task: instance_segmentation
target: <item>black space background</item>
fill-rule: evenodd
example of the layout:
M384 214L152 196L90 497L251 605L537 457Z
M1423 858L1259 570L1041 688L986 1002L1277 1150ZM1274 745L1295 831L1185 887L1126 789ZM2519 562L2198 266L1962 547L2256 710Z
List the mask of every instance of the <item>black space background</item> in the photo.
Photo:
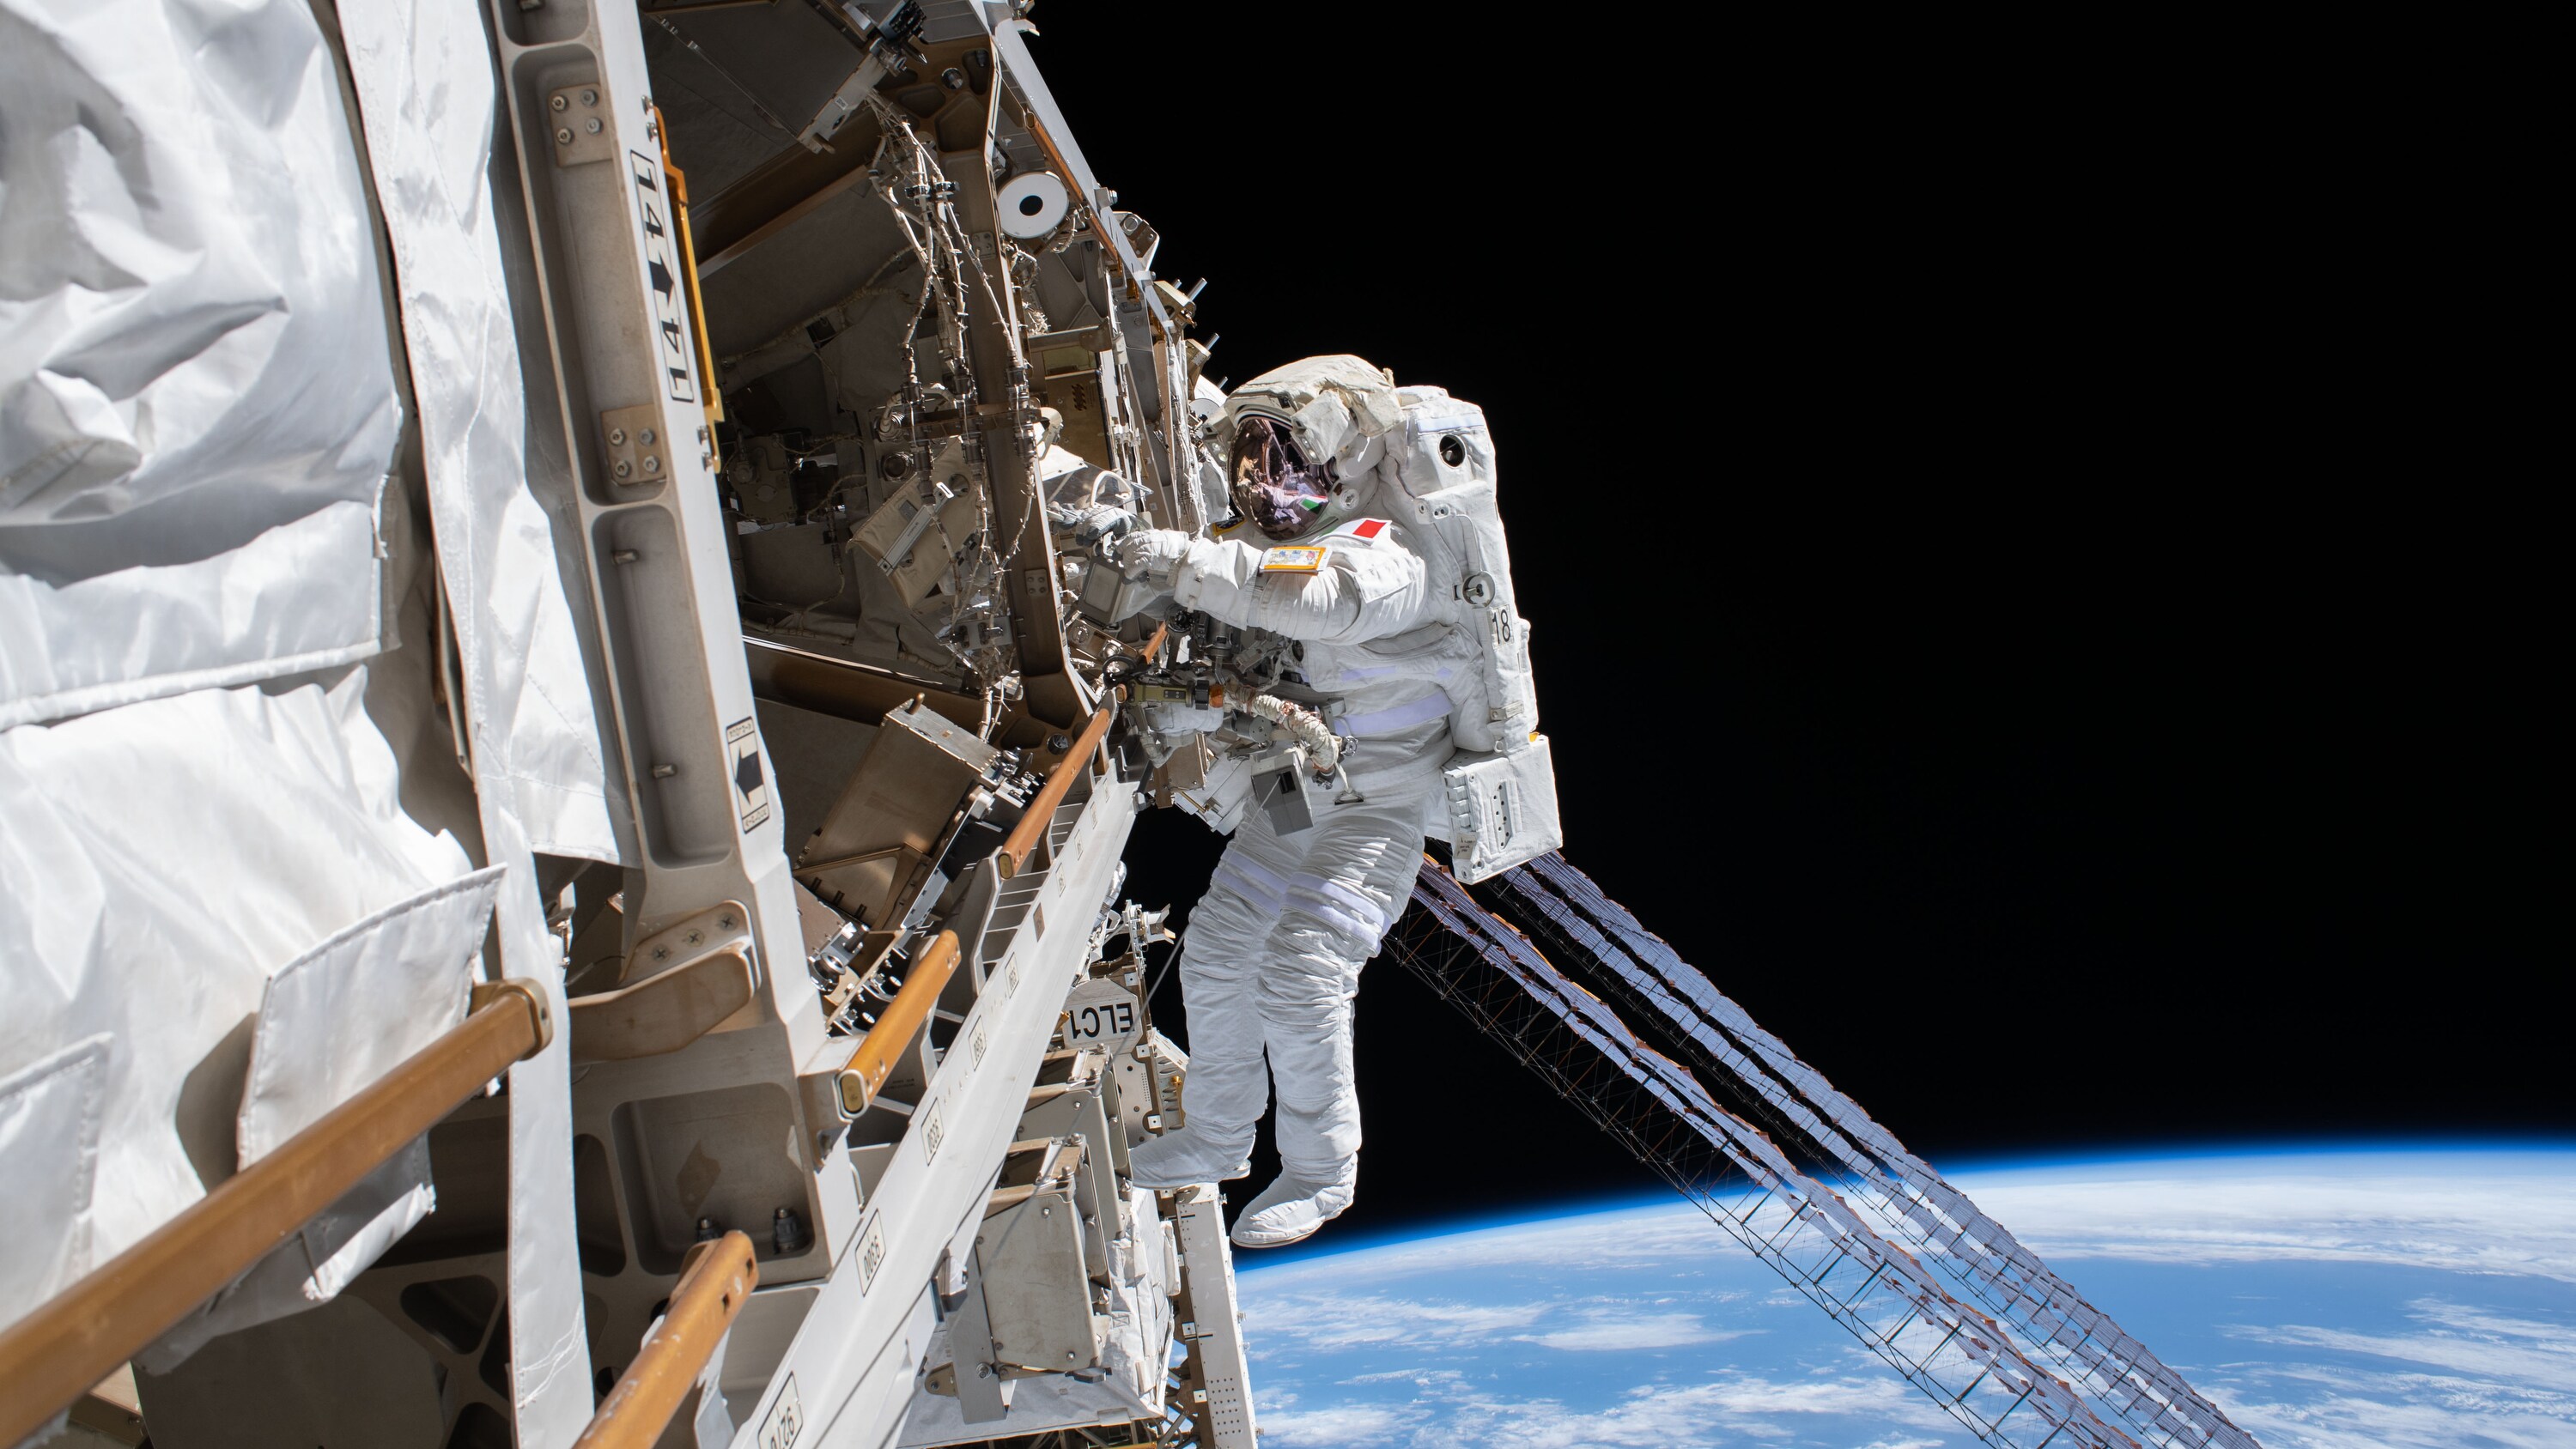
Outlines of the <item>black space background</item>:
M1310 352L1351 351L1487 408L1573 859L1825 1073L1935 1162L2157 1146L2552 1133L2576 1126L2567 1042L2563 522L2548 523L2567 478L2500 441L2541 394L2492 344L2530 325L2498 237L2511 223L2457 164L2480 125L2296 36L2253 53L2240 37L1884 31L1851 19L1807 35L1643 24L1644 8L1553 9L1554 33L1459 9L1049 2L1032 48L1101 180L1163 232L1160 275L1208 279L1199 334L1222 334L1209 371L1236 380ZM1359 1202L1337 1236L1639 1189L1653 1181L1390 962L1366 973L1357 1028L1368 1136ZM1139 822L1130 894L1187 905L1221 842L1170 812ZM1185 1038L1175 982L1156 1007Z

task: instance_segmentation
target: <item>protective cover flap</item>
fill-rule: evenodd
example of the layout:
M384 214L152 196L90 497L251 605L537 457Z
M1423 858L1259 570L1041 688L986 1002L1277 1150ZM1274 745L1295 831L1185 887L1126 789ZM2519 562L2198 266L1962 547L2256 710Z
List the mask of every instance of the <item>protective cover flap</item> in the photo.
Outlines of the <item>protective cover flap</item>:
M349 926L472 870L461 844L402 813L397 757L367 711L364 669L327 692L313 684L277 695L257 688L205 690L0 733L0 972L10 1009L0 1013L0 1080L52 1055L63 1043L107 1035L91 1227L95 1262L122 1251L236 1168L236 1122L255 1021L270 974ZM0 1264L18 1264L25 1234L0 1234Z
M239 1159L250 1166L459 1023L505 868L492 867L443 883L351 925L284 966L269 980L256 1020L249 1077L238 1119ZM157 1341L137 1360L149 1373L168 1373L209 1339L327 1302L435 1208L426 1139L416 1139Z
M381 588L374 516L401 424L368 207L335 66L304 0L190 6L149 0L0 0L0 396L0 728L348 663L378 650Z
M12 1251L0 1257L0 1322L12 1321L81 1277L90 1267L90 1210L101 1129L101 1110L109 1036L100 1033L74 1043L0 1080L0 1161L9 1167L0 1177L0 1212L12 1226Z

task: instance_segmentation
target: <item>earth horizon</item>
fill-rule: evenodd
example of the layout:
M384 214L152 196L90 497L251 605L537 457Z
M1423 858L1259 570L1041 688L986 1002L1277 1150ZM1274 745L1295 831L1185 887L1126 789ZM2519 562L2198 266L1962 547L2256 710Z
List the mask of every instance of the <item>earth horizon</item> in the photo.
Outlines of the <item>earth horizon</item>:
M1951 1180L2269 1449L2576 1449L2576 1143L2452 1141L2363 1148L2298 1144L1980 1164L1948 1171ZM1678 1197L1590 1204L1353 1242L1325 1236L1281 1255L1237 1255L1255 1401L1267 1449L1402 1449L1761 1445L1781 1449L1971 1449L1976 1439Z

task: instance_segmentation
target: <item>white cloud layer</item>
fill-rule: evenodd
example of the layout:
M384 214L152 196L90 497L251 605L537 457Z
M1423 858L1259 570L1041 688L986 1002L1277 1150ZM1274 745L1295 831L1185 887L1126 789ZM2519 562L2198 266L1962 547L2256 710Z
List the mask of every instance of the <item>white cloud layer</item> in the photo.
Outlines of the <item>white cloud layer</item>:
M2458 1172L2426 1173L2396 1153L2279 1158L2280 1166L2221 1172L2204 1163L2151 1163L2078 1179L2069 1169L2038 1173L1963 1174L1960 1183L1979 1206L2050 1263L2096 1258L2195 1264L2296 1260L2362 1262L2542 1276L2576 1284L2576 1215L2565 1207L2566 1168L2560 1165L2556 1191L2543 1190L2529 1168L2496 1160Z
M1267 1449L1567 1449L1749 1445L1767 1449L1974 1449L1970 1435L1763 1271L1701 1214L1677 1203L1412 1242L1244 1273L1257 1383L1289 1392L1262 1400ZM2576 1180L2576 1153L2315 1156L2132 1164L2107 1169L1963 1174L1961 1186L2081 1287L2084 1261L2118 1261L2136 1293L2136 1267L2226 1268L2227 1305L2212 1304L2197 1342L2170 1359L2269 1449L2576 1449ZM2264 1286L2266 1265L2362 1264L2348 1302L2308 1268L2278 1294Z
M1434 1384L1423 1397L1405 1406L1362 1410L1336 1409L1265 1414L1261 1420L1264 1449L1345 1449L1382 1445L1389 1449L1700 1449L1723 1445L1806 1443L1796 1420L1878 1423L1888 1431L1863 1449L1948 1449L1955 1439L1938 1432L1955 1424L1892 1377L1845 1370L1785 1381L1729 1372L1703 1383L1638 1385L1604 1408L1584 1408L1546 1397L1517 1397L1474 1389L1452 1380Z

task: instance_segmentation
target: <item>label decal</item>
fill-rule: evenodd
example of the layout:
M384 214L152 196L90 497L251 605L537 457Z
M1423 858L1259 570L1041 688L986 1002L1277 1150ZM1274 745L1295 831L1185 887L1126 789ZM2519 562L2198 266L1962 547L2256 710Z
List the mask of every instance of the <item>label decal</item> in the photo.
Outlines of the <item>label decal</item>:
M860 1263L862 1293L869 1291L886 1254L881 1214L870 1214L862 1240Z
M802 1431L802 1410L794 1376L789 1374L780 1396L762 1427L758 1442L761 1449L794 1449Z
M728 770L736 796L741 829L747 832L767 821L770 815L770 791L761 754L755 716L743 718L726 728Z
M694 404L699 398L693 375L694 347L688 322L669 205L662 186L658 162L640 151L629 151L630 178L635 189L641 235L653 307L658 359L670 400Z

